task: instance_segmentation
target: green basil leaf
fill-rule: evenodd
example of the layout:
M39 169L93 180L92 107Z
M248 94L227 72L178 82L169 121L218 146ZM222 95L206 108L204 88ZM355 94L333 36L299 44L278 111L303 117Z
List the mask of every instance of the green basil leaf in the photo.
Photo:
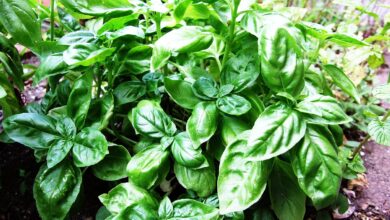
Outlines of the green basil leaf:
M205 156L202 153L202 149L198 148L196 148L193 144L191 140L186 132L182 132L180 133L174 137L174 140L171 147L171 150L173 157L177 163L183 166L185 166L189 168L196 168L202 165L206 160Z
M96 63L102 62L108 57L112 55L112 54L115 50L115 48L99 48L94 44L74 44L76 45L71 45L68 49L64 51L63 56L64 61L67 65L78 66L90 66Z
M282 154L288 151L302 139L306 131L306 124L304 120L302 120L298 112L284 104L278 103L269 107L260 115L251 131L248 141L248 150L249 156L256 160L265 160Z
M351 36L346 35L344 34L336 33L334 34L329 34L326 38L326 39L343 47L351 47L356 46L354 47L368 46L369 44L363 41L357 39Z
M107 39L112 41L125 36L130 37L134 37L142 39L145 38L145 34L143 30L140 28L132 26L127 26L113 32L106 32L104 33Z
M173 206L168 196L165 196L162 201L161 201L159 206L158 213L159 217L165 219L163 218L168 218L172 216L173 214Z
M88 113L85 124L86 124L86 127L90 127L99 130L106 128L112 115L113 115L114 107L114 98L111 92L107 92L103 97L98 99L92 100Z
M73 119L76 125L79 129L83 127L86 119L92 97L92 89L93 73L89 72L81 76L75 81L67 103L67 113L69 117Z
M379 144L390 146L390 120L387 120L383 122L377 118L377 119L372 120L368 125L368 126L367 130L370 136Z
M173 202L173 217L169 218L169 220L187 220L185 219L192 220L218 220L219 216L218 209L215 208L211 206L209 206L198 201L190 199L180 199L182 200L177 200Z
M24 91L23 74L24 76L23 68L20 56L18 51L12 42L7 38L1 34L0 35L0 64L2 63L4 71L5 72L10 76L12 77L12 79L13 83L17 86L20 91Z
M305 69L303 59L303 52L299 44L299 42L303 41L302 35L298 29L294 27L291 23L281 16L277 16L275 20L273 19L276 15L265 15L264 19L270 18L263 28L259 37L259 52L261 63L261 70L262 78L266 86L276 93L281 92L285 92L295 96L299 95L304 87L304 75Z
M63 45L69 46L73 45L84 44L88 44L95 43L97 39L95 34L93 32L89 31L85 31L81 30L82 31L77 31L68 33L58 40L58 44Z
M248 138L248 133L244 133L242 137L233 142L227 147L222 155L219 170L218 182L217 184L218 196L220 203L220 213L225 214L238 211L243 211L258 201L261 197L265 189L269 173L272 168L272 163L269 161L252 161L247 155L248 148L246 139Z
M227 62L221 74L221 83L224 85L229 84L234 85L234 92L240 92L254 83L258 77L260 73L260 59L258 56L258 52L257 48L250 48L240 51L240 53L235 56L230 58Z
M55 53L44 58L36 71L33 78L35 84L37 84L44 79L49 78L47 77L58 75L65 71L67 64L64 62L62 53Z
M153 49L148 45L138 45L140 46L133 47L128 53L124 59L123 66L121 66L120 71L123 71L124 75L130 72L134 74L140 74L145 72L150 71L150 61Z
M351 80L346 75L341 69L334 65L325 65L323 66L326 72L330 75L333 80L334 84L340 88L343 91L352 97L356 102L360 103L360 96L355 86Z
M130 2L126 0L115 0L105 1L83 0L60 0L61 3L68 9L81 14L97 16L104 16L110 14L116 15L117 14L127 14L133 10L134 8Z
M282 220L303 220L305 215L306 203L305 205L306 196L299 186L296 178L290 165L283 161L277 159L275 161L273 169L270 175L270 178L268 182L271 204L274 211L278 218Z
M148 205L154 209L157 209L158 205L157 201L149 192L142 188L138 187L129 181L128 183L122 183L110 190L107 194L103 194L99 196L99 199L108 210L113 214L118 214L127 207L128 207L134 204L143 204Z
M134 20L138 19L139 16L140 15L135 13L133 14L121 17L113 18L112 18L104 23L101 28L97 31L97 34L100 35L107 31L119 30L120 29L126 26L127 23Z
M194 191L199 197L206 197L212 194L216 187L216 178L215 169L213 164L209 162L211 164L206 167L195 169L183 166L176 162L175 161L174 168L174 172L178 181L185 189Z
M147 100L142 100L132 111L131 116L131 120L133 125L136 132L148 137L153 138L160 138L164 136L173 136L177 130L175 125L170 118L161 108L157 103Z
M239 118L231 116L225 116L225 114L222 118L221 123L221 135L223 142L226 146L228 145L237 139L241 133L251 128L249 124L246 123Z
M157 70L166 64L170 57L172 52L183 53L187 53L199 51L208 48L212 42L212 35L208 32L204 31L201 27L195 26L184 26L180 28L173 30L169 32L157 40L154 46L153 54L151 60L151 65L153 70ZM175 42L174 44L171 42Z
M242 115L248 112L251 108L251 103L244 98L238 95L232 94L217 99L216 104L217 108L223 112L230 115Z
M200 77L200 78L196 80L192 86L192 89L195 95L200 98L206 100L212 100L216 98L217 98L218 92L217 83L213 80L209 78L204 77Z
M137 100L146 94L146 87L144 83L140 81L128 81L118 85L114 90L114 94L117 105L121 105L133 102Z
M195 145L199 147L203 143L207 141L212 137L215 132L217 128L218 116L218 112L216 106L213 102L199 102L195 107L190 118L188 120L186 125L186 129L191 139Z
M172 76L164 77L164 83L165 89L171 98L180 106L187 109L193 109L196 105L198 103L201 101L198 97L197 98L192 90L192 84L180 78L176 75L170 75Z
M52 141L61 137L60 133L56 129L56 120L51 117L34 113L23 113L9 117L2 123L5 131L10 138L14 141L22 144L31 148L35 150L43 149L47 149Z
M296 109L301 112L309 114L306 119L309 123L322 124L341 124L351 122L352 119L346 115L343 109L339 105L337 100L329 96L313 95L306 98L301 102L297 105Z
M33 190L34 198L35 198L38 211L42 219L46 220L59 219L65 219L68 213L79 194L82 181L82 177L80 169L72 165L71 161L66 160L49 169L44 163L40 169L36 177Z
M342 170L338 160L337 153L333 142L328 139L329 133L324 131L324 127L309 125L304 138L293 151L293 159L292 163L295 174L298 178L298 182L303 191L311 198L315 207L319 209L326 207L334 202L338 194L341 181Z
M5 29L12 35L13 39L19 43L29 48L34 48L38 42L42 42L41 31L41 25L35 13L30 5L26 1L22 0L0 0L0 14L2 15L0 18L0 22Z
M153 188L155 186L161 183L161 181L165 179L169 171L170 166L169 155L169 151L164 150L161 146L147 148L139 152L132 157L127 166L127 175L129 176L129 180L138 186L147 189Z
M107 181L115 181L127 177L126 167L131 158L130 154L126 148L120 145L113 145L108 147L109 154L101 161L92 167L93 174L100 179Z
M57 131L63 135L63 138L54 140L53 143L50 144L49 149L47 156L47 164L48 168L54 167L54 166L60 162L66 157L73 146L74 143L70 140L67 139L70 138L74 138L77 130L74 123L73 122L70 118L64 117L65 118L60 118L57 122L56 127Z
M234 86L230 84L225 84L227 85L222 85L219 90L218 95L218 97L223 97L230 94L234 89Z
M85 167L90 166L96 164L102 160L108 153L108 144L104 135L99 131L95 129L89 128L84 128L81 132L76 135L74 142L75 142L72 151L73 158L74 162L77 167Z
M376 86L372 91L372 93L375 98L381 99L386 101L390 101L390 84L384 84L382 85Z
M125 220L129 219L134 220L159 220L158 216L157 211L153 209L154 208L146 204L140 203L138 204L133 204L126 208L122 211L116 216L111 219L114 220Z

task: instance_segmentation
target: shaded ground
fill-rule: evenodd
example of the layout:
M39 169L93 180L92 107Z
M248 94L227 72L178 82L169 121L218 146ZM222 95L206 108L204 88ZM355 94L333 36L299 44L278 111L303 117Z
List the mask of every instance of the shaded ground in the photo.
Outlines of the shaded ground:
M363 154L364 162L367 170L366 175L355 181L349 183L350 188L354 187L353 191L344 188L343 191L350 199L352 203L350 208L356 211L348 218L353 219L390 219L390 148L385 146L379 145L374 142L369 142L365 147Z

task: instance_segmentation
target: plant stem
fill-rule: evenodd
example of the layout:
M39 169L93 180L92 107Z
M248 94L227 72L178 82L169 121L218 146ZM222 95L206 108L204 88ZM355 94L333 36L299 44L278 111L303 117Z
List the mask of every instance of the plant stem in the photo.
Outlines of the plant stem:
M350 159L353 160L356 156L361 150L363 146L367 143L371 136L368 133L367 135L359 145L353 152L353 154L352 154ZM383 122L387 120L387 119L390 115L390 111L389 109L381 120Z
M227 60L229 56L235 35L234 30L235 32L235 27L237 14L239 3L239 1L235 0L231 10L231 23L229 27L229 31L227 39L227 43L224 52L224 54L222 62L222 68L224 67Z
M162 36L161 27L161 18L160 14L157 13L154 19L156 24L156 30L158 39Z
M55 14L54 10L55 6L55 0L51 0L50 3L50 27L51 25L50 34L50 40L53 41L54 41L54 36L55 20Z

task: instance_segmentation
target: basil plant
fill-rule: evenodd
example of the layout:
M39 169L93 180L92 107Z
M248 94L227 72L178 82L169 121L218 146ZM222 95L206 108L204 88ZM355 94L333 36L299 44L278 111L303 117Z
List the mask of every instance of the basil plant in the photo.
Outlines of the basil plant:
M34 184L34 196L41 219L66 219L72 209L77 209L77 202L83 193L83 173L92 172L99 180L110 181L118 185L98 198L104 206L98 213L97 219L256 219L271 218L297 220L304 218L307 206L327 214L334 208L341 210L346 199L339 192L342 179L355 177L364 170L360 156L349 161L351 150L343 146L343 132L340 126L352 120L343 110L331 90L334 85L359 102L360 98L354 85L341 68L318 60L319 51L324 45L335 44L345 47L362 47L368 44L346 34L329 32L317 24L290 20L288 15L265 10L255 0L151 0L146 1L134 0L81 1L61 0L50 10L59 31L51 30L52 39L47 39L34 27L42 21L38 6L21 0L0 0L1 23L6 31L15 41L29 48L39 57L41 62L33 77L33 83L48 80L48 91L41 102L27 105L24 113L10 115L2 124L8 138L32 149L38 162L42 164ZM75 17L83 19L81 24Z

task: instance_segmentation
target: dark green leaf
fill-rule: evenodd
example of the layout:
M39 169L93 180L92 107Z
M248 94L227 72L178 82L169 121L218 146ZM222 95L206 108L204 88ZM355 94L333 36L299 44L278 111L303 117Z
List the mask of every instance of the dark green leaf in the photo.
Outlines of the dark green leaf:
M75 142L72 151L73 158L74 162L77 167L85 167L90 166L96 164L102 160L108 153L108 144L104 135L99 131L95 129L89 128L84 128L81 132L76 135L74 142Z
M279 160L275 160L274 166L268 182L269 188L270 198L273 209L280 220L303 220L305 213L305 202L306 196L299 186L296 178L290 165L283 161Z
M200 77L200 78L196 80L192 86L192 89L195 95L202 99L207 100L212 100L216 98L217 98L218 92L217 83L213 80L209 78L204 77Z
M293 152L293 161L292 163L294 171L298 179L299 184L302 189L312 200L316 208L320 209L332 204L337 197L341 181L341 177L342 173L335 148L334 143L328 139L330 136L330 132L326 132L323 127L310 125L308 128L304 138L298 145Z
M214 165L212 164L206 167L202 168L195 169L186 167L179 164L175 161L174 168L174 172L178 181L185 189L194 191L200 197L206 197L210 195L215 191L216 185L216 177Z
M108 181L115 181L127 177L126 167L131 158L130 154L126 148L120 145L113 145L108 147L109 154L101 161L92 167L92 172L93 170L94 175L100 179Z
M73 119L75 123L77 128L79 129L83 127L86 119L92 97L92 84L93 78L92 80L93 75L91 71L86 73L77 79L74 84L70 95L67 104L67 113L69 117Z
M165 89L172 99L179 105L184 108L191 109L193 109L196 105L198 103L201 101L198 97L197 98L192 90L192 88L191 83L179 78L178 76L173 75L168 77L164 77L164 83Z
M38 211L42 219L47 220L60 219L64 220L76 199L79 193L82 181L82 177L80 169L76 167L74 167L70 161L66 160L49 169L45 163L39 171L35 180L33 191Z
M219 219L219 216L218 209L215 208L202 203L195 200L187 199L180 199L182 200L177 200L173 202L173 217L169 218L169 220L182 220L186 219L201 220L215 220Z
M21 44L29 48L34 48L38 42L42 41L41 34L41 25L35 13L30 5L26 1L22 0L0 0L0 22L5 29L10 33L15 40Z
M225 96L217 99L216 105L218 109L227 114L232 115L241 115L247 113L251 108L252 107L249 101L248 101L244 98L238 95L232 94L227 96Z
M116 102L119 105L130 103L135 101L145 95L146 91L146 87L144 83L139 81L128 81L118 85L114 90L114 94Z
M346 93L352 97L356 102L360 103L360 96L355 86L351 80L345 74L341 69L334 65L325 65L324 68L326 72L330 75L333 80L334 84L344 91Z
M131 115L131 120L134 127L137 132L148 137L153 138L160 138L164 136L173 136L177 130L175 125L169 117L161 108L158 104L152 101L147 100L143 100L138 103L137 107L132 110Z

